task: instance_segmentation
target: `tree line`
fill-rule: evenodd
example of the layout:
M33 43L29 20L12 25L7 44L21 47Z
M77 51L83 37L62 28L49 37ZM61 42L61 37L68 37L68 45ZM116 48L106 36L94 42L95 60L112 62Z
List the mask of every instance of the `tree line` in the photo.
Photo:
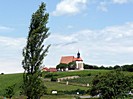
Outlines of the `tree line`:
M112 70L119 70L126 71L133 72L133 64L129 65L125 65L119 66L121 65L109 66L100 66L94 65L84 64L84 69L99 69Z
M84 62L84 69L99 69L112 70L119 70L126 71L133 72L133 64L129 65L125 65L119 66L121 65L109 66L105 66L101 65L103 66L92 65L86 64ZM65 70L67 68L70 70L74 70L76 67L76 62L70 62L69 64L61 63L56 66L56 69L61 69Z

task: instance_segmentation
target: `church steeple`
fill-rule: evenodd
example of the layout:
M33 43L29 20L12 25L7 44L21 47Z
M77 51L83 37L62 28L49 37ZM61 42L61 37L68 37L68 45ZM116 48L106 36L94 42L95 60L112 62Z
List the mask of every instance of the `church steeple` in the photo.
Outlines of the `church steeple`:
M77 57L78 58L80 58L80 54L78 50Z

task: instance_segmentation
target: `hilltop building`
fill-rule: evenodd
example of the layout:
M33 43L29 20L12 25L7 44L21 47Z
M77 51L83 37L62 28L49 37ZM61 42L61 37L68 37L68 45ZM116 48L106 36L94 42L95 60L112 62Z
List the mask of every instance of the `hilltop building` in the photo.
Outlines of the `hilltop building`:
M75 62L76 67L75 65L74 68L75 66L74 70L84 70L83 61L84 60L80 57L80 53L78 51L77 56L78 57L70 56L62 56L60 61L60 65L61 63L65 64L68 64L72 62Z

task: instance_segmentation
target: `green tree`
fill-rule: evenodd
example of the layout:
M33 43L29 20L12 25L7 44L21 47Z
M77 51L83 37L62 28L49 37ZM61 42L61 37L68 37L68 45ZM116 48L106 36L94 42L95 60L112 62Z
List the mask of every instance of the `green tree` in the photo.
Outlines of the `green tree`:
M94 79L92 83L93 85L91 91L90 89L90 93L92 96L100 94L100 97L103 99L116 99L120 98L122 99L129 94L126 94L132 89L132 85L131 84L133 83L131 78L130 76L126 76L120 71L114 71L103 75L101 74L102 75L97 75Z
M93 65L85 64L84 65L84 69L93 69Z
M57 69L61 69L66 70L64 69L68 68L68 64L62 63L61 63L57 65L56 68Z
M71 61L68 65L68 69L71 70L75 70L76 68L76 62L74 60L72 63Z
M122 66L122 70L125 71L133 72L133 64L129 65L124 65Z
M49 36L48 30L50 29L45 25L49 22L48 21L49 14L45 12L46 8L45 9L46 5L43 3L42 3L39 8L35 13L33 13L29 29L29 32L27 40L27 44L26 46L23 50L23 56L24 58L22 62L23 67L25 71L24 70L23 77L22 94L28 96L28 99L40 99L40 98L46 91L46 87L44 86L44 82L42 80L41 76L41 72L40 68L43 62L44 57L47 55L48 49L50 46L49 44L44 50L44 46L43 43L45 39Z

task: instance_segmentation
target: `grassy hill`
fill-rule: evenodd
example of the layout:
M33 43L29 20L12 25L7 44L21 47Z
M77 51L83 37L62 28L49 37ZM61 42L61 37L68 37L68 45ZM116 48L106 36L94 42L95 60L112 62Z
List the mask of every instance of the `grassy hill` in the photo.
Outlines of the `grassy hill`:
M20 90L19 88L22 83L22 81L23 75L20 73L16 73L18 74L8 74L0 75L0 94L1 96L4 92L5 88L14 84L16 84L15 91L16 93L14 94L19 95ZM83 77L87 77L86 76L91 74L90 78L92 75L95 75L99 73L104 73L109 71L103 70L85 70L83 71L79 71L63 72L48 73L44 73L43 76L46 75L54 75L59 78L62 77L70 76L74 76L78 75ZM45 82L46 87L47 85L48 91L50 94L51 90L60 90L58 91L62 90L60 91L64 90L62 91L69 90L74 90L78 89L87 90L88 88L80 86L70 85L69 84L66 88L66 84L59 83L55 82Z
M110 71L108 70L82 70L84 71L79 71L63 72L48 73L44 72L43 75L43 77L46 78L46 77L50 79L53 76L59 78L69 76L78 76L76 75L80 76L80 78L68 80L67 81L69 81L69 85L66 85L66 81L61 82L60 83L58 82L54 82L46 81L44 82L47 87L48 91L48 94L50 94L52 90L65 91L71 91L79 89L82 90L88 90L89 88L90 87L82 86L80 85L82 84L86 84L89 83L90 85L94 76L100 73L106 73ZM19 73L17 74L8 74L0 75L0 95L1 97L4 93L5 88L14 84L16 84L15 91L15 96L19 96L20 90L20 88L19 88L22 83L23 74ZM127 72L124 73L128 75L133 75L133 73Z

